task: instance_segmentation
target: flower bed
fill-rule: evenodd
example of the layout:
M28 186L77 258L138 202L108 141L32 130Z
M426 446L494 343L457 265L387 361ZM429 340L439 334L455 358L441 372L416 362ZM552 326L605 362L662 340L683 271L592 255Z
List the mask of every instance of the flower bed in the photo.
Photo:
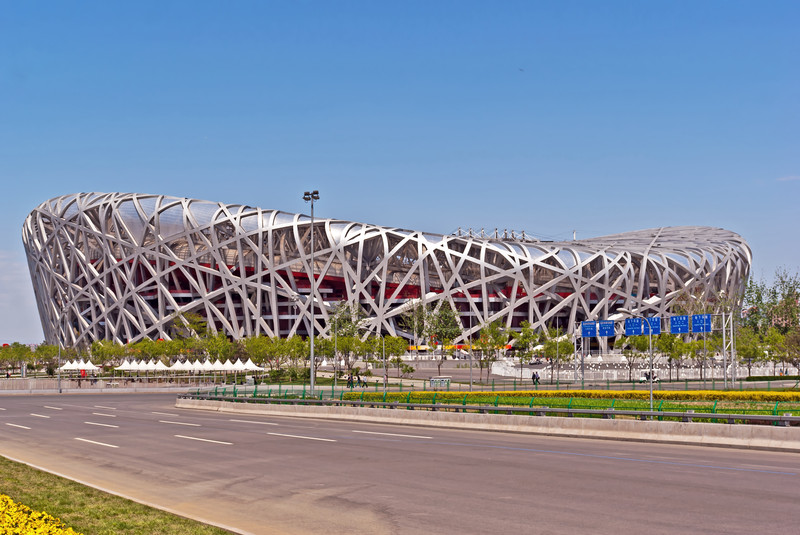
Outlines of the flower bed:
M66 526L58 519L46 513L34 511L28 507L15 502L8 496L0 493L0 533L11 535L80 535L72 529Z

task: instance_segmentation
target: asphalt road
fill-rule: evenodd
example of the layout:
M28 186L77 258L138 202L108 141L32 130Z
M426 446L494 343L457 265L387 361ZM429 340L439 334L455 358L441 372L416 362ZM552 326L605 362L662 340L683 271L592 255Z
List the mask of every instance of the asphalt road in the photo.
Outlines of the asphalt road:
M774 533L800 533L800 456L786 453L564 438L334 421L208 413L174 408L174 394L0 396L0 453L162 508L249 533L510 533Z

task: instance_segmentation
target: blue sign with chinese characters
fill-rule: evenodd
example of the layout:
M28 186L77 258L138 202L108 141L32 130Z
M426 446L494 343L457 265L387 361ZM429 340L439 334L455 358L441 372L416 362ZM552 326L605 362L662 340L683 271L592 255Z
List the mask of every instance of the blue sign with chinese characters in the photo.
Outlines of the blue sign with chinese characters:
M689 334L689 319L688 315L678 315L676 316L670 316L670 334Z
M597 322L593 321L583 321L581 324L581 337L585 338L597 337Z
M657 317L648 317L646 327L644 330L644 334L661 335L661 318L656 316ZM652 332L648 332L650 329Z
M697 314L691 316L692 330L693 333L700 333L711 332L711 314Z
M598 321L598 329L600 337L615 337L615 330L614 321L608 320Z
M625 336L637 336L642 334L642 318L625 318Z

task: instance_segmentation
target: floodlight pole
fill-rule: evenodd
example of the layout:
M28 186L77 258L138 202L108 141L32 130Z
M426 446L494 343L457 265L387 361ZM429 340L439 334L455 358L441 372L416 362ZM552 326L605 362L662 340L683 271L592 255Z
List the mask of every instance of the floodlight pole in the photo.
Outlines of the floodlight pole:
M310 271L309 275L311 284L310 305L311 312L310 331L310 393L312 397L314 396L315 382L315 366L314 341L315 319L315 281L314 270L315 266L314 261L314 201L319 199L319 193L317 189L312 191L304 191L303 200L311 203L311 238L310 242L311 256Z

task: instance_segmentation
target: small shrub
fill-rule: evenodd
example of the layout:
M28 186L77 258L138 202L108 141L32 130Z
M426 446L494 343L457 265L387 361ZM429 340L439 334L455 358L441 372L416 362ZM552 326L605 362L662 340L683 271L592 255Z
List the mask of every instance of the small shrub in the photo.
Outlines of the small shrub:
M286 375L286 371L282 369L269 370L268 374L270 382L274 383L275 382L279 382L283 380Z

